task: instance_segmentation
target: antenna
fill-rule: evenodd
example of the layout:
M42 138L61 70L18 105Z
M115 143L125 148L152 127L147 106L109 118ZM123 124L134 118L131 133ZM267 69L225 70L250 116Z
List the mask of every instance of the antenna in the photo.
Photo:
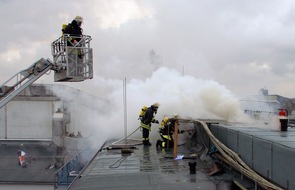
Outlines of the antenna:
M126 77L123 81L123 96L124 112L124 132L125 140L125 144L127 144L127 105L126 101L127 103L126 88Z
M158 66L162 64L162 58L159 54L158 56L152 48L149 52L150 60L150 64L156 66Z

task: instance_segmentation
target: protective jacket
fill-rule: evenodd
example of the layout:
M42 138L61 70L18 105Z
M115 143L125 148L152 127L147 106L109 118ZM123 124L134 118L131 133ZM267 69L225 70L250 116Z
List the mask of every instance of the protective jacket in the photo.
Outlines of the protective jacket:
M170 118L168 122L164 124L164 126L160 128L160 131L159 131L161 135L165 136L168 139L170 139L170 135L173 135L174 133L175 128L175 124L176 120L172 118Z
M68 24L66 28L64 30L64 34L68 34L70 35L69 39L68 37L67 46L73 46L73 43L75 39L78 43L80 40L80 38L82 35L83 30L82 29L77 23L74 19L72 22Z
M142 117L141 122L141 127L145 128L149 130L151 130L151 123L158 123L158 121L154 118L154 114L156 114L157 110L154 106L150 106L152 107L147 108L145 115Z
M175 126L175 122L179 122L176 119L172 118L171 118L162 126L161 126L159 131L161 138L162 136L163 141L162 142L161 140L159 145L163 148L172 148L174 146L173 133L174 135ZM178 132L179 134L179 129Z

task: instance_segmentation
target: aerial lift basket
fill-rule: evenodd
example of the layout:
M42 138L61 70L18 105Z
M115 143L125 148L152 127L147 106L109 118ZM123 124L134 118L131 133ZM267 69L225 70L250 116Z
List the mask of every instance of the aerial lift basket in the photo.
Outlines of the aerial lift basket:
M87 79L93 79L93 52L90 46L91 36L85 35L80 36L82 37L71 37L65 34L52 43L52 52L54 65L56 69L54 75L54 82L76 82L83 81ZM70 42L69 38L72 39L74 38L79 43L73 44Z

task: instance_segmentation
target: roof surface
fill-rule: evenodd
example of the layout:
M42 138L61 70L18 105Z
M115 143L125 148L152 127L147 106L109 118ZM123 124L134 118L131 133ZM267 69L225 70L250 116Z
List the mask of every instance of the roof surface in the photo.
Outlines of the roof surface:
M1 169L0 178L0 182L3 183L48 183L52 184L54 175L57 170L52 166L54 166L56 151L56 146L49 142L20 142L22 141L14 142L6 142L4 141L0 143L0 149L1 153L0 160L0 171ZM26 167L22 167L18 162L18 150L24 151L26 153L25 157Z
M212 163L205 163L200 160L198 156L192 156L192 153L186 145L178 146L178 156L184 156L183 159L175 160L173 158L173 149L167 150L158 148L154 145L150 146L137 145L136 149L132 149L134 152L130 154L122 154L120 149L112 150L104 150L99 153L92 162L82 174L80 178L75 181L69 189L76 190L109 189L133 190L131 189L152 190L157 189L161 190L182 189L198 189L215 190L219 182L224 180L234 178L230 174L224 173L210 177L204 170L210 168ZM196 162L196 174L190 174L190 169L189 162Z

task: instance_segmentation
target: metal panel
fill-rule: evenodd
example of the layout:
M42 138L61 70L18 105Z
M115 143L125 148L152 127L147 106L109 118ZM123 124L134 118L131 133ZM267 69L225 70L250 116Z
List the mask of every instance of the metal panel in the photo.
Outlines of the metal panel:
M238 154L240 154L241 158L248 166L252 168L253 163L252 162L253 153L252 152L253 143L252 140L252 136L246 135L248 134L240 133L239 132L238 139L238 145L239 143L238 150Z
M213 135L217 137L218 135L218 128L220 128L220 126L216 125L210 125L210 127L209 127L211 132L213 133L211 134L215 134Z
M273 180L275 181L286 188L289 186L288 190L289 189L295 189L295 167L294 163L295 157L295 152L294 150L276 143L274 143L273 146L273 171L272 176L273 174Z
M253 169L257 172L270 179L272 179L271 172L271 168L272 160L271 162L272 156L271 158L272 152L272 143L269 141L253 137Z
M210 125L210 127L209 128L213 135L216 137L218 136L218 129L221 128L217 125ZM212 140L209 140L210 138L208 136L208 141L209 141L208 146L207 147L209 148L214 144L210 141ZM205 135L207 136L209 135Z
M295 165L291 163L295 160L295 152L294 148L295 144L295 129L289 128L287 132L282 132L278 130L272 130L260 128L250 127L238 127L220 126L227 128L228 132L230 131L229 128L233 130L237 131L238 137L238 148L236 152L241 155L242 160L250 167L265 178L275 182L277 184L287 189L295 189ZM232 140L233 138L227 133L228 139ZM228 143L228 147L235 143Z
M227 129L227 138L226 143L227 147L236 152L238 151L238 132L230 129Z
M220 141L224 144L226 145L227 143L226 144L227 138L227 129L226 128L218 127L218 136L216 136L219 140Z

